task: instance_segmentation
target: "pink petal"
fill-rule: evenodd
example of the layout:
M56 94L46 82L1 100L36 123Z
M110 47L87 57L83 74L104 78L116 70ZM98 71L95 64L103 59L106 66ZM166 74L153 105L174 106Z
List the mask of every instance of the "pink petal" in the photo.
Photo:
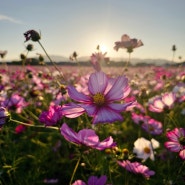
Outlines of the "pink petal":
M123 98L124 94L124 89L127 88L128 84L128 79L126 77L122 76L121 76L119 77L118 77L112 86L112 87L106 95L106 99L109 101L113 101L120 100Z
M102 123L111 123L115 121L119 121L117 120L122 121L123 119L123 118L120 114L113 110L107 107L105 108L106 107L101 107L103 108L99 109L96 115L94 115L93 122L93 124Z
M166 148L173 152L179 152L181 149L182 148L180 144L176 142L168 141L166 142L164 143L166 144L164 144Z
M101 71L99 72L98 72L91 74L91 76L89 78L88 86L89 92L93 95L99 92L100 93L104 93L105 90L108 83L107 76Z
M84 94L77 91L75 87L71 86L68 86L67 89L68 89L68 93L71 99L75 100L76 101L84 103L89 102L90 102L90 97Z

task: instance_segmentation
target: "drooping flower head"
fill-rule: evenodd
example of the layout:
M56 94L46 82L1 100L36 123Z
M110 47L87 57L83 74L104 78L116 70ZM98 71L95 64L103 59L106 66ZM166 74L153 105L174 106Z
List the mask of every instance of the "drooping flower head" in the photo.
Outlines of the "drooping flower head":
M116 121L122 121L123 119L122 115L120 114L121 112L126 110L127 108L135 103L135 101L124 103L119 102L129 95L130 91L130 88L128 84L128 79L124 76L120 76L114 79L110 78L107 77L106 74L101 71L99 72L93 73L89 78L88 84L88 88L89 94L87 95L83 93L79 92L72 86L68 86L68 93L71 99L75 100L75 101L79 102L75 108L77 108L78 105L81 110L82 108L87 112L89 116L93 117L93 124L100 123L110 123ZM73 116L73 112L70 109L70 105L65 107L63 110L63 114L67 117L69 116L69 112L71 113L70 116L71 118L76 116L76 113L74 112L75 116ZM84 112L80 110L79 112L83 113ZM71 108L74 108L74 104L73 107Z
M0 51L0 56L2 59L6 56L7 52L7 50L3 51Z
M117 52L120 48L127 49L128 54L129 53L133 52L133 49L138 47L143 46L143 44L141 40L137 40L136 38L131 39L127 34L124 34L123 36L122 34L121 41L119 41L115 42L115 44L114 48Z
M171 131L167 132L166 137L170 140L164 143L166 144L164 144L166 148L173 152L179 152L179 156L184 160L185 160L185 128L175 128Z
M41 38L39 33L34 30L28 30L28 31L24 33L25 38L26 38L25 42L26 42L30 40L35 41L35 42L40 40L40 38Z
M78 145L84 145L89 147L92 148L99 150L103 150L107 148L110 148L116 145L114 141L113 143L113 138L111 136L100 142L99 139L99 138L96 134L94 130L90 129L83 129L81 130L77 133L70 128L66 123L64 123L61 128L60 131L61 131L61 135L68 141L74 143Z

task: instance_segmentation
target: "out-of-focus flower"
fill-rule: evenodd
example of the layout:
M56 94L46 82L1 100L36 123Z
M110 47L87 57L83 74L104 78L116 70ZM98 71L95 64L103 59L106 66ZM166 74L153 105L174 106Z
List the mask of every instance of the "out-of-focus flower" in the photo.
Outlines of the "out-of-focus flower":
M153 135L158 135L162 133L163 129L162 123L158 121L151 118L147 120L144 120L146 121L142 124L142 128L149 133Z
M0 51L0 56L2 59L6 56L7 52L6 50L4 51Z
M0 107L0 128L7 122L10 116L9 112L7 111L5 107Z
M90 61L93 67L96 71L101 71L101 67L103 62L108 63L109 62L109 58L104 56L108 53L105 52L104 54L101 52L97 52L99 53L93 53L91 56L91 60Z
M77 180L71 185L105 185L107 180L107 179L106 175L103 175L98 178L97 176L90 176L88 180L87 184L83 181L81 180Z
M80 108L82 108L86 111L88 115L93 117L93 124L100 123L110 123L118 120L122 121L123 119L122 115L120 114L121 112L126 110L129 106L133 106L135 102L136 101L128 102L123 104L119 102L120 103L115 103L115 101L117 102L122 100L129 95L130 91L130 88L128 84L128 79L124 76L119 76L118 78L112 79L107 77L106 74L101 71L91 74L91 75L88 82L88 87L89 95L79 92L72 86L68 86L68 93L71 99L75 100L76 101L81 103L77 104ZM64 115L69 116L68 112L64 110L65 111ZM68 106L68 111L70 111L69 107Z
M115 44L114 48L117 52L120 48L127 49L128 54L129 53L133 52L133 49L138 47L143 46L143 45L142 41L135 38L131 39L127 34L124 34L123 36L122 34L121 41L119 41L115 42Z
M185 128L176 128L171 131L167 132L166 137L170 140L164 143L166 144L164 144L166 148L173 152L179 152L179 156L184 160L185 160Z
M117 161L117 163L128 171L133 173L136 174L140 174L144 176L145 178L149 179L151 175L152 176L155 175L155 172L151 170L146 166L141 164L142 163L136 162L131 162L128 160L124 160L126 161Z
M12 94L10 98L7 98L3 103L2 101L2 106L7 107L8 110L12 110L17 112L15 113L21 113L23 108L27 106L29 104L25 102L24 98L17 94Z
M147 132L153 135L158 135L162 133L163 129L162 123L156 120L155 120L148 116L145 116L141 114L137 114L133 112L132 115L132 120L137 124L141 124L141 127Z
M134 142L134 146L133 153L134 153L138 156L137 157L142 159L145 160L149 158L152 160L154 160L154 150L152 149L155 149L159 147L159 142L154 139L153 139L150 141L142 137L140 138L139 138Z
M40 38L41 38L39 33L34 30L28 30L28 31L24 33L25 38L26 38L25 42L26 42L30 40L35 41L35 42L40 40Z
M45 126L51 126L57 124L57 123L62 117L62 111L61 106L57 105L51 105L47 111L44 111L40 114L39 119L40 122L45 124Z
M61 135L68 141L74 143L78 145L84 145L89 147L92 148L99 150L103 150L107 148L110 148L116 145L114 141L113 143L113 138L110 136L104 140L100 142L99 139L99 138L96 134L94 130L90 129L83 129L81 130L77 133L70 128L65 122L61 127L60 132L61 130Z
M19 134L25 131L26 130L26 126L24 125L18 125L17 127L16 125L15 132L17 134Z
M151 98L148 103L149 110L153 112L163 112L164 110L168 110L172 108L176 100L176 97L174 93L172 92L168 93L164 93L163 95L154 97L155 98Z

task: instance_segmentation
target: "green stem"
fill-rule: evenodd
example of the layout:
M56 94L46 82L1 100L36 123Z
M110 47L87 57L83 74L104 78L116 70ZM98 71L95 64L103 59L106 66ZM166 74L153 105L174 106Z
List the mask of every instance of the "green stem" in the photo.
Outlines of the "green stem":
M58 69L55 63L50 57L43 46L39 40L38 41L38 42L41 47L45 53L48 58L55 68L57 70L64 80L65 80L63 73Z
M81 158L81 156L80 156L77 162L73 171L73 173L71 177L69 185L71 185L75 174L79 165Z
M52 129L59 130L59 128L50 126L47 126L47 127L43 125L34 125L22 122L17 120L11 119L9 120L18 124L20 124L26 126L39 128L43 128Z

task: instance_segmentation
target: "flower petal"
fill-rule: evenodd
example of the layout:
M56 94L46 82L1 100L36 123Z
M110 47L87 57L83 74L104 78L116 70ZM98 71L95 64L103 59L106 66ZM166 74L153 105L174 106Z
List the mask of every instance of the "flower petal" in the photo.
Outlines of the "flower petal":
M91 76L89 78L88 86L89 92L93 95L99 92L100 93L104 93L105 90L108 82L107 77L101 70L100 72L98 72L91 74Z
M71 86L68 86L67 89L68 89L68 93L71 99L72 99L79 102L85 103L90 102L90 97L84 94L77 91L75 87Z
M97 110L99 111L94 116L93 120L93 124L102 123L111 123L115 121L119 121L117 120L122 121L123 119L123 117L117 112L107 107L103 107Z
M121 76L117 78L112 86L112 87L106 95L106 100L108 101L112 101L121 100L123 98L124 94L124 90L128 88L128 80L125 76ZM128 92L127 93L128 95Z
M68 126L65 122L61 127L60 129L61 133L62 136L63 134L63 136L67 141L72 142L77 144L81 144L77 136L77 133L75 132L69 127Z

